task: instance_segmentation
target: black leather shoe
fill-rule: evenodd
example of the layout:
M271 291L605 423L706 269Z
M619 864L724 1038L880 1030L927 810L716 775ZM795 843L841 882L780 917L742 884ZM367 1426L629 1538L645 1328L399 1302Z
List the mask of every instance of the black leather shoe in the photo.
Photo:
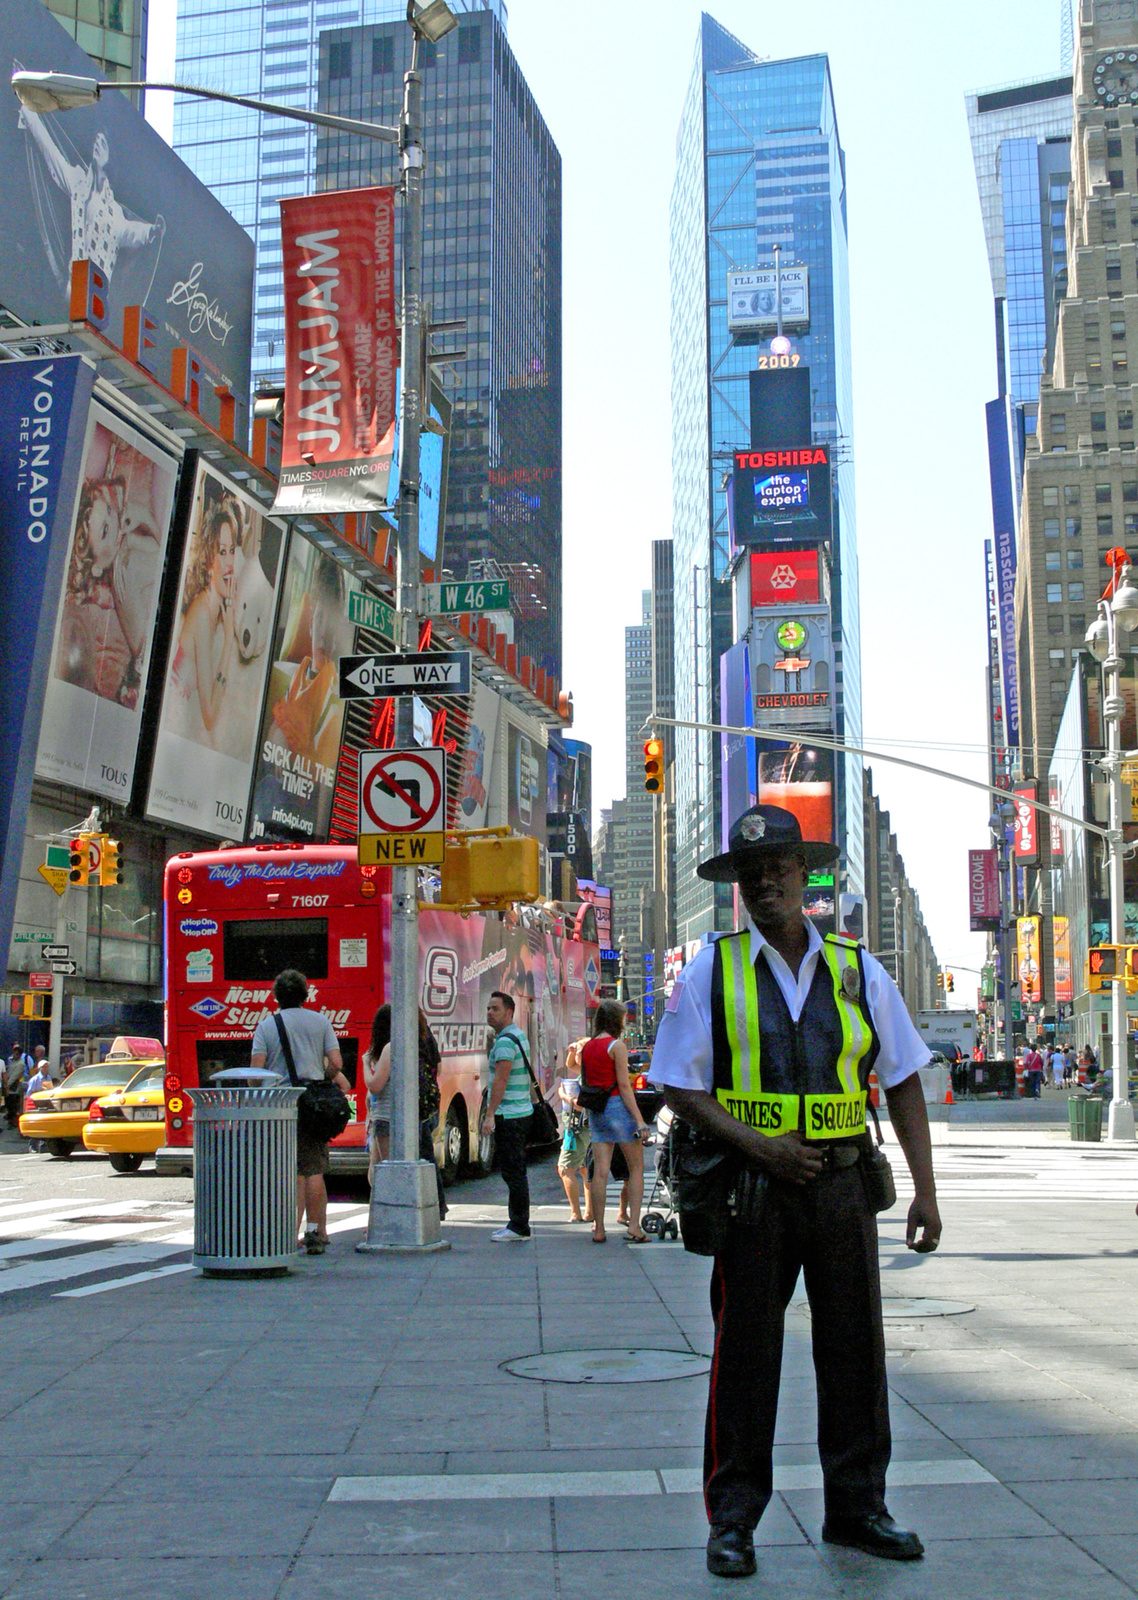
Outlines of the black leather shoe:
M707 1567L710 1574L730 1578L742 1578L755 1574L756 1566L752 1531L744 1527L732 1525L724 1525L712 1529L707 1546Z
M921 1559L925 1549L916 1533L898 1528L890 1516L884 1512L878 1515L859 1518L828 1517L823 1524L822 1537L825 1542L856 1549L882 1558L907 1561Z

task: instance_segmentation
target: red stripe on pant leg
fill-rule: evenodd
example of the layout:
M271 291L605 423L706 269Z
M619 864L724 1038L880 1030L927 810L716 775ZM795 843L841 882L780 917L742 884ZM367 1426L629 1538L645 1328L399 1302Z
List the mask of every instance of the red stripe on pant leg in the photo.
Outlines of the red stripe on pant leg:
M717 1385L719 1366L721 1332L726 1291L725 1276L721 1257L716 1255L713 1276L712 1292L716 1329L709 1386L708 1407L708 1428L711 1446L711 1465L704 1478L704 1492L705 1512L710 1523L711 1515L707 1495L707 1485L718 1468L717 1429Z

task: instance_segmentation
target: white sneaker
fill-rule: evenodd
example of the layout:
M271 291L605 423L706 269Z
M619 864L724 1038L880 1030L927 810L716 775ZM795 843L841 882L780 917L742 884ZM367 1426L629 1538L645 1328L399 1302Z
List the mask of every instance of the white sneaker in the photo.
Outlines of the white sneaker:
M529 1237L516 1232L510 1227L506 1226L492 1233L491 1240L498 1243L520 1243L529 1242Z

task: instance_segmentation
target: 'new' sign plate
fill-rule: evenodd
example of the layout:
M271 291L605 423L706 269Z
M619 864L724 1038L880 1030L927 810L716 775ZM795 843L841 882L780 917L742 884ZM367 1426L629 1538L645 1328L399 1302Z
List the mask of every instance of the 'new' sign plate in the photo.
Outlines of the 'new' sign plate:
M469 651L455 651L381 656L352 656L339 658L339 690L341 699L412 696L430 693L469 694L471 678L471 656Z

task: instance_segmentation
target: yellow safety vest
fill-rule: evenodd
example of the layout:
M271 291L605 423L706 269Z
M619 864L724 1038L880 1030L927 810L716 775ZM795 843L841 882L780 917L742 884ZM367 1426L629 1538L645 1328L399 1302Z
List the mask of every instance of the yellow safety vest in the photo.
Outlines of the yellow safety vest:
M861 1065L874 1046L874 1034L866 1013L856 1001L862 989L856 942L829 935L824 941L823 956L832 978L834 998L842 1030L842 1046L835 1068L841 1088L833 1093L782 1094L762 1092L760 1059L759 995L751 933L747 930L716 942L721 961L723 1021L731 1059L731 1086L716 1088L716 1098L737 1119L771 1137L803 1128L806 1140L842 1140L860 1135L865 1129L866 1095L860 1076ZM854 979L843 976L852 968Z

